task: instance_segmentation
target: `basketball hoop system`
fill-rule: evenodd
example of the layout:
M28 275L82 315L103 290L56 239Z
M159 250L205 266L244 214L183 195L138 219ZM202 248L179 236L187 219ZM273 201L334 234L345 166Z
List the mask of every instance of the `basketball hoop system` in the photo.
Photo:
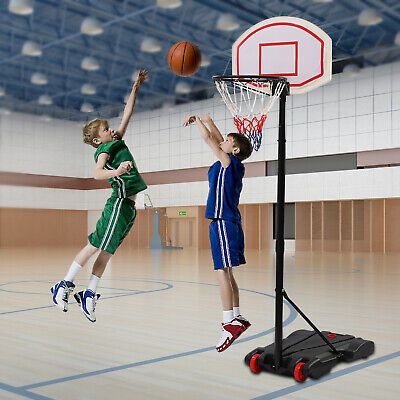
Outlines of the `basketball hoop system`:
M214 80L217 88L233 117L238 131L249 138L255 151L261 147L262 130L268 114L275 102L279 99L278 112L279 116L277 156L277 189L275 262L276 266L275 282L275 342L265 347L257 347L246 355L245 362L255 374L264 371L281 375L291 375L299 382L303 382L309 377L317 379L326 374L339 362L347 362L369 357L374 351L374 342L353 336L319 330L313 323L291 299L284 288L285 216L286 142L285 116L287 95L303 94L330 82L332 74L332 40L322 29L306 20L285 16L280 16L261 21L244 31L232 45L232 72L230 76L215 76ZM313 330L298 330L283 339L283 306L284 298L300 315Z
M244 135L249 138L254 150L258 151L261 145L263 127L269 112L286 87L288 95L289 87L286 78L266 76L248 75L223 75L219 76L214 76L213 79L220 94L231 114L236 127L239 133Z

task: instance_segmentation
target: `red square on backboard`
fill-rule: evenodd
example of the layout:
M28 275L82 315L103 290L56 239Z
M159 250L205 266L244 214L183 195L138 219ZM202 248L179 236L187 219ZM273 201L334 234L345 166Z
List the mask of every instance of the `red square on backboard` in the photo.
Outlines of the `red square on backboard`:
M290 42L281 42L259 43L259 75L263 76L298 76L298 41L292 41Z

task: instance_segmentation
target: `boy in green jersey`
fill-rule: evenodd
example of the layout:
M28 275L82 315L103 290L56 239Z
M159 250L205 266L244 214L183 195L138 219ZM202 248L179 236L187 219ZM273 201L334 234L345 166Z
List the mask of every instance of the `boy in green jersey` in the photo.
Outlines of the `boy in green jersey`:
M94 172L94 179L106 179L111 184L112 194L106 203L102 214L97 223L95 231L88 236L89 243L77 254L65 277L51 288L53 303L65 312L68 310L68 299L75 287L73 282L75 277L93 254L101 250L93 266L91 278L87 289L79 292L74 295L84 314L91 322L96 322L95 311L96 301L101 296L95 292L109 260L129 232L134 222L136 215L135 202L136 194L146 189L146 185L139 173L134 160L128 148L122 139L124 135L133 112L138 91L141 85L148 77L146 70L140 70L124 109L122 120L117 131L110 129L107 120L99 119L92 120L83 127L83 142L97 148L94 157L96 165Z

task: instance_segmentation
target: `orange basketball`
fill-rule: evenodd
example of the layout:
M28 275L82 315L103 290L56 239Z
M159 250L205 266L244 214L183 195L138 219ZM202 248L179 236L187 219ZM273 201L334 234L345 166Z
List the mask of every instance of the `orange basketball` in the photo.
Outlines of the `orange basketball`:
M187 41L181 41L174 44L170 49L168 53L167 59L170 69L176 74L182 76L188 76L193 74L199 69L201 61L201 53L198 47L192 43Z

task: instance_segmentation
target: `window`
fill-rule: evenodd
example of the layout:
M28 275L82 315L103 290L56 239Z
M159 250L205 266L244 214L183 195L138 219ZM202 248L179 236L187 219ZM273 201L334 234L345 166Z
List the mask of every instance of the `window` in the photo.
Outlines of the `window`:
M285 216L284 229L284 238L287 239L295 239L295 203L286 203L285 206L284 212ZM277 206L275 203L273 206L273 239L276 239L276 214Z

